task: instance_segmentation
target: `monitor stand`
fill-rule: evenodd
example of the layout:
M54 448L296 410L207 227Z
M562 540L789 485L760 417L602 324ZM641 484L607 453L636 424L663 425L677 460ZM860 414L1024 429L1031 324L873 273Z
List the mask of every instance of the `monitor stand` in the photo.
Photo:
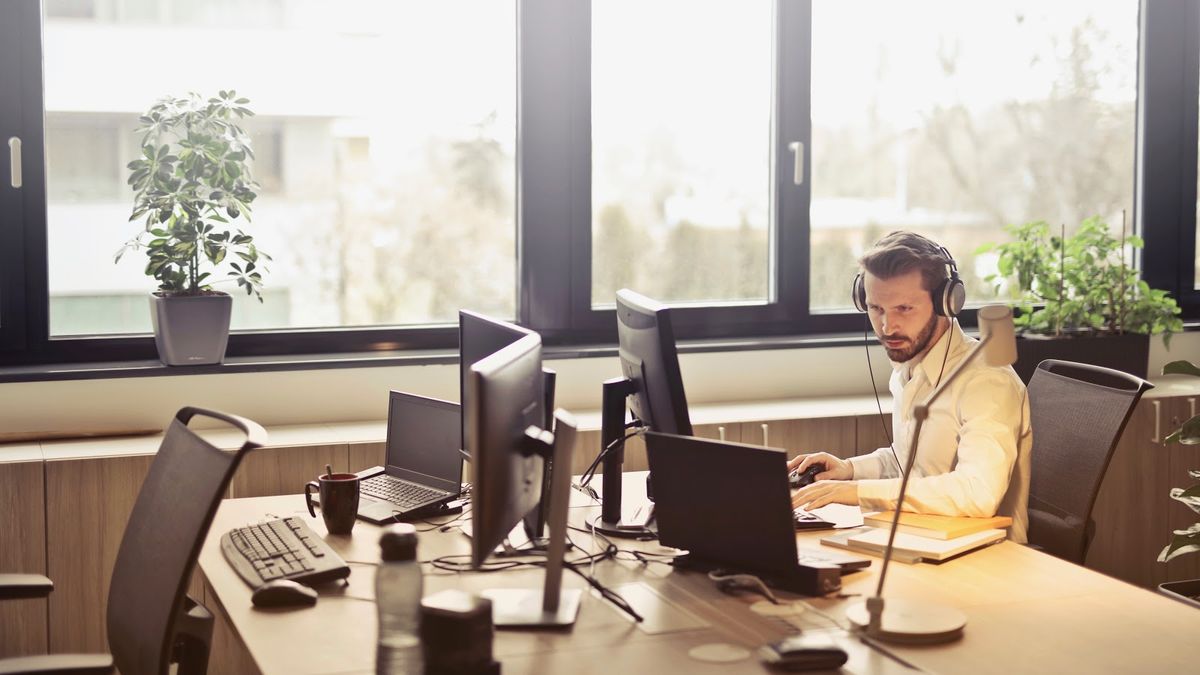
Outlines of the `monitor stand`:
M635 383L626 377L609 379L603 383L602 398L602 431L600 453L617 442L604 456L602 464L602 509L599 521L590 521L588 525L598 532L608 536L641 539L657 539L657 531L651 528L654 518L653 504L646 518L633 522L622 521L622 469L624 454L623 436L625 432L626 398L637 391ZM653 495L649 476L647 476L647 494L652 501Z
M545 581L542 589L489 589L480 594L492 601L494 626L501 628L542 627L547 628L563 628L574 625L582 597L583 590L562 588L568 510L570 498L570 477L568 471L559 471L552 479L548 524L550 533L545 570ZM555 434L532 427L526 431L526 443L531 453L553 461L560 467L568 466L575 439L575 426L569 417L558 417Z

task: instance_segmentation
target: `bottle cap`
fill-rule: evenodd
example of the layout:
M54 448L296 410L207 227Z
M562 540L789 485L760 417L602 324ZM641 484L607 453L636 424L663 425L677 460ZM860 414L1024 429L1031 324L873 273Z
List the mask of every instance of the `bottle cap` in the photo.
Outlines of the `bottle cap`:
M408 523L398 523L386 528L380 538L381 556L382 560L386 562L407 561L416 559L417 535L415 527Z

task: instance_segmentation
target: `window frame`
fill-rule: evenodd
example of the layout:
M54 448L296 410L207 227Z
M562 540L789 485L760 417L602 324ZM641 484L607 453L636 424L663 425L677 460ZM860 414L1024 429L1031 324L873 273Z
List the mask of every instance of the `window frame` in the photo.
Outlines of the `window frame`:
M517 26L516 319L539 333L553 346L615 342L614 310L591 307L591 0L516 0ZM0 141L14 135L23 138L24 187L18 191L0 184L0 355L0 366L157 359L152 335L121 335L54 337L49 336L46 185L42 83L42 14L39 0L16 0L1 8L0 36L0 85L10 92L13 79L19 80L18 94L0 100ZM809 304L809 217L811 162L811 64L812 1L775 0L770 236L769 301L674 306L676 335L682 339L737 338L745 346L786 335L857 334L867 323L857 312L812 311ZM1140 0L1134 224L1147 238L1141 261L1150 285L1171 291L1184 307L1186 318L1200 317L1200 291L1193 290L1195 237L1199 9L1189 0ZM438 325L319 328L233 331L227 356L259 358L305 354L328 355L454 348L457 342L457 327ZM804 143L804 181L798 186L792 183L793 157L787 143ZM960 320L967 328L975 325L975 312L969 309Z

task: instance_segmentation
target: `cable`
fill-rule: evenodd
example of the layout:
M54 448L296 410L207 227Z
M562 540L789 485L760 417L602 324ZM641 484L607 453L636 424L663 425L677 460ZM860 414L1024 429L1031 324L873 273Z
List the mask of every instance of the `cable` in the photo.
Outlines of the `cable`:
M879 414L879 419L889 446L898 466L900 465L898 457L894 447L893 439L885 421L877 386L874 379L868 340L868 332L873 330L871 323L869 314L865 315L866 323L866 327L864 330L864 349L866 356L869 373L869 378L872 385Z
M628 439L641 434L647 429L643 426L638 426L634 431L614 440L600 452L581 476L577 488L589 494L595 499L599 499L595 492L589 488L589 484L594 476L595 472L609 452L613 451L618 447L623 447L625 443ZM630 428L638 422L630 422L625 427L626 429Z

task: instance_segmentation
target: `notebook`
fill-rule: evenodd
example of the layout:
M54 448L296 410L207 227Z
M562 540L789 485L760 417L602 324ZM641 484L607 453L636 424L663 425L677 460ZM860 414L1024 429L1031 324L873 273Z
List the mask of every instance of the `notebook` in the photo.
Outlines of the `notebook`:
M1004 529L989 529L951 539L936 539L909 534L897 531L894 541L892 559L902 562L911 563L923 561L943 561L958 555L1005 540L1007 535ZM882 556L886 548L889 533L889 529L864 527L820 538L822 543L847 549Z
M896 531L936 539L952 539L988 529L1009 528L1012 524L1012 517L998 516L987 518L960 517L902 512ZM864 524L874 527L888 529L891 525L896 511L887 511L865 515L863 519Z
M395 391L390 393L386 448L386 466L378 466L358 473L361 479L361 490L358 517L377 524L437 513L436 508L460 495L462 470L460 406L456 403Z

